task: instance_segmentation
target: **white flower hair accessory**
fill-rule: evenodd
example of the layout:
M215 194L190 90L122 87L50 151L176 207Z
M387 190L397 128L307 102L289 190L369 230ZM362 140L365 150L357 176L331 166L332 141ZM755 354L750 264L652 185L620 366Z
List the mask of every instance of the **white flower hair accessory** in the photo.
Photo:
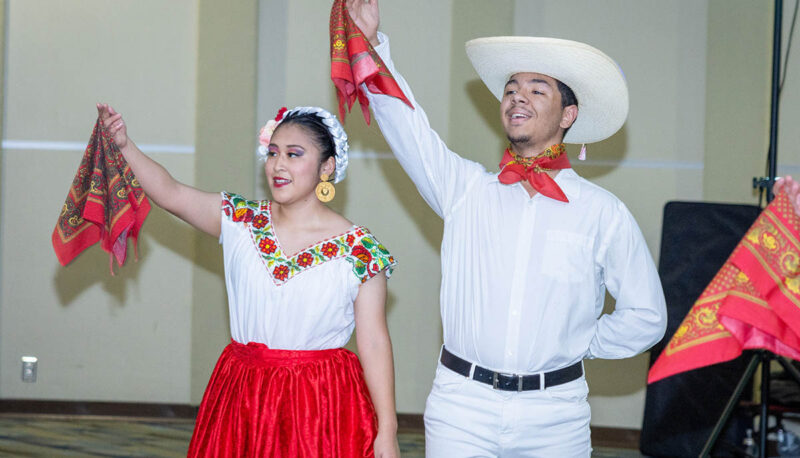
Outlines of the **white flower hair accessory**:
M331 136L335 146L335 172L333 182L337 183L344 179L346 174L345 172L348 165L348 149L349 151L348 139L343 127L336 117L325 109L318 107L296 107L288 111L284 106L278 113L275 119L268 121L259 133L259 142L258 155L261 160L266 160L268 151L267 148L270 142L271 137L277 127L288 115L295 114L313 114L317 116L327 128Z
M283 119L287 110L287 107L282 107L278 112L274 119L270 120L263 126L259 132L259 138L258 157L262 160L266 160L268 152L267 148L268 148L272 135L277 127Z

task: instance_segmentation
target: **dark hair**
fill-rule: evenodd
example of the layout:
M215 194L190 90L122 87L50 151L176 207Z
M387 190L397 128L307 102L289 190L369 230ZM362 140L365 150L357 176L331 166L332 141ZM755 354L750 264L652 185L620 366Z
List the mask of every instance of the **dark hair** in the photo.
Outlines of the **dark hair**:
M320 150L321 154L321 163L336 155L336 146L328 128L316 114L312 113L302 113L294 112L286 115L281 122L278 127L279 128L284 125L294 124L303 128Z
M561 95L561 101L562 109L570 105L578 105L577 99L574 93L569 86L556 79L558 89Z

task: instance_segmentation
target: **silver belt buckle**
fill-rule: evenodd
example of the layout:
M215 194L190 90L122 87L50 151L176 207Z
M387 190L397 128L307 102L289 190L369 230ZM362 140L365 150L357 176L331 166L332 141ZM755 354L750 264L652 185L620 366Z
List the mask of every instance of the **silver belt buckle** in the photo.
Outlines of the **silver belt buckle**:
M517 377L517 392L523 391L523 376L515 374L507 374L511 377ZM498 389L499 377L499 372L493 372L492 385L493 389Z

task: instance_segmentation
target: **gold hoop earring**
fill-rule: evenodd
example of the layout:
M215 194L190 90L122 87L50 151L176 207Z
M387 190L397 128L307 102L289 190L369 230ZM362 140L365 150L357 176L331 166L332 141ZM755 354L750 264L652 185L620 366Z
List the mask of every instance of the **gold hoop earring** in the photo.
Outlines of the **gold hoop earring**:
M328 174L322 174L320 178L321 182L316 186L315 191L317 197L321 202L325 203L329 202L334 199L335 193L335 188L333 184L328 181Z

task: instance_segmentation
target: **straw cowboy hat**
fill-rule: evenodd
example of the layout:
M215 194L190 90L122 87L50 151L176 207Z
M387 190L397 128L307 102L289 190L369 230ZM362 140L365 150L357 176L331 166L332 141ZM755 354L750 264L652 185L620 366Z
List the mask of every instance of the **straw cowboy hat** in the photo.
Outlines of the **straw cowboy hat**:
M542 37L488 37L470 40L466 44L466 52L478 74L488 88L498 99L502 99L505 85L513 74L524 72L540 73L559 80L571 88L578 101L578 117L563 139L565 143L592 143L608 138L621 128L627 116L629 105L628 89L622 70L611 58L597 49L583 43L567 40Z

